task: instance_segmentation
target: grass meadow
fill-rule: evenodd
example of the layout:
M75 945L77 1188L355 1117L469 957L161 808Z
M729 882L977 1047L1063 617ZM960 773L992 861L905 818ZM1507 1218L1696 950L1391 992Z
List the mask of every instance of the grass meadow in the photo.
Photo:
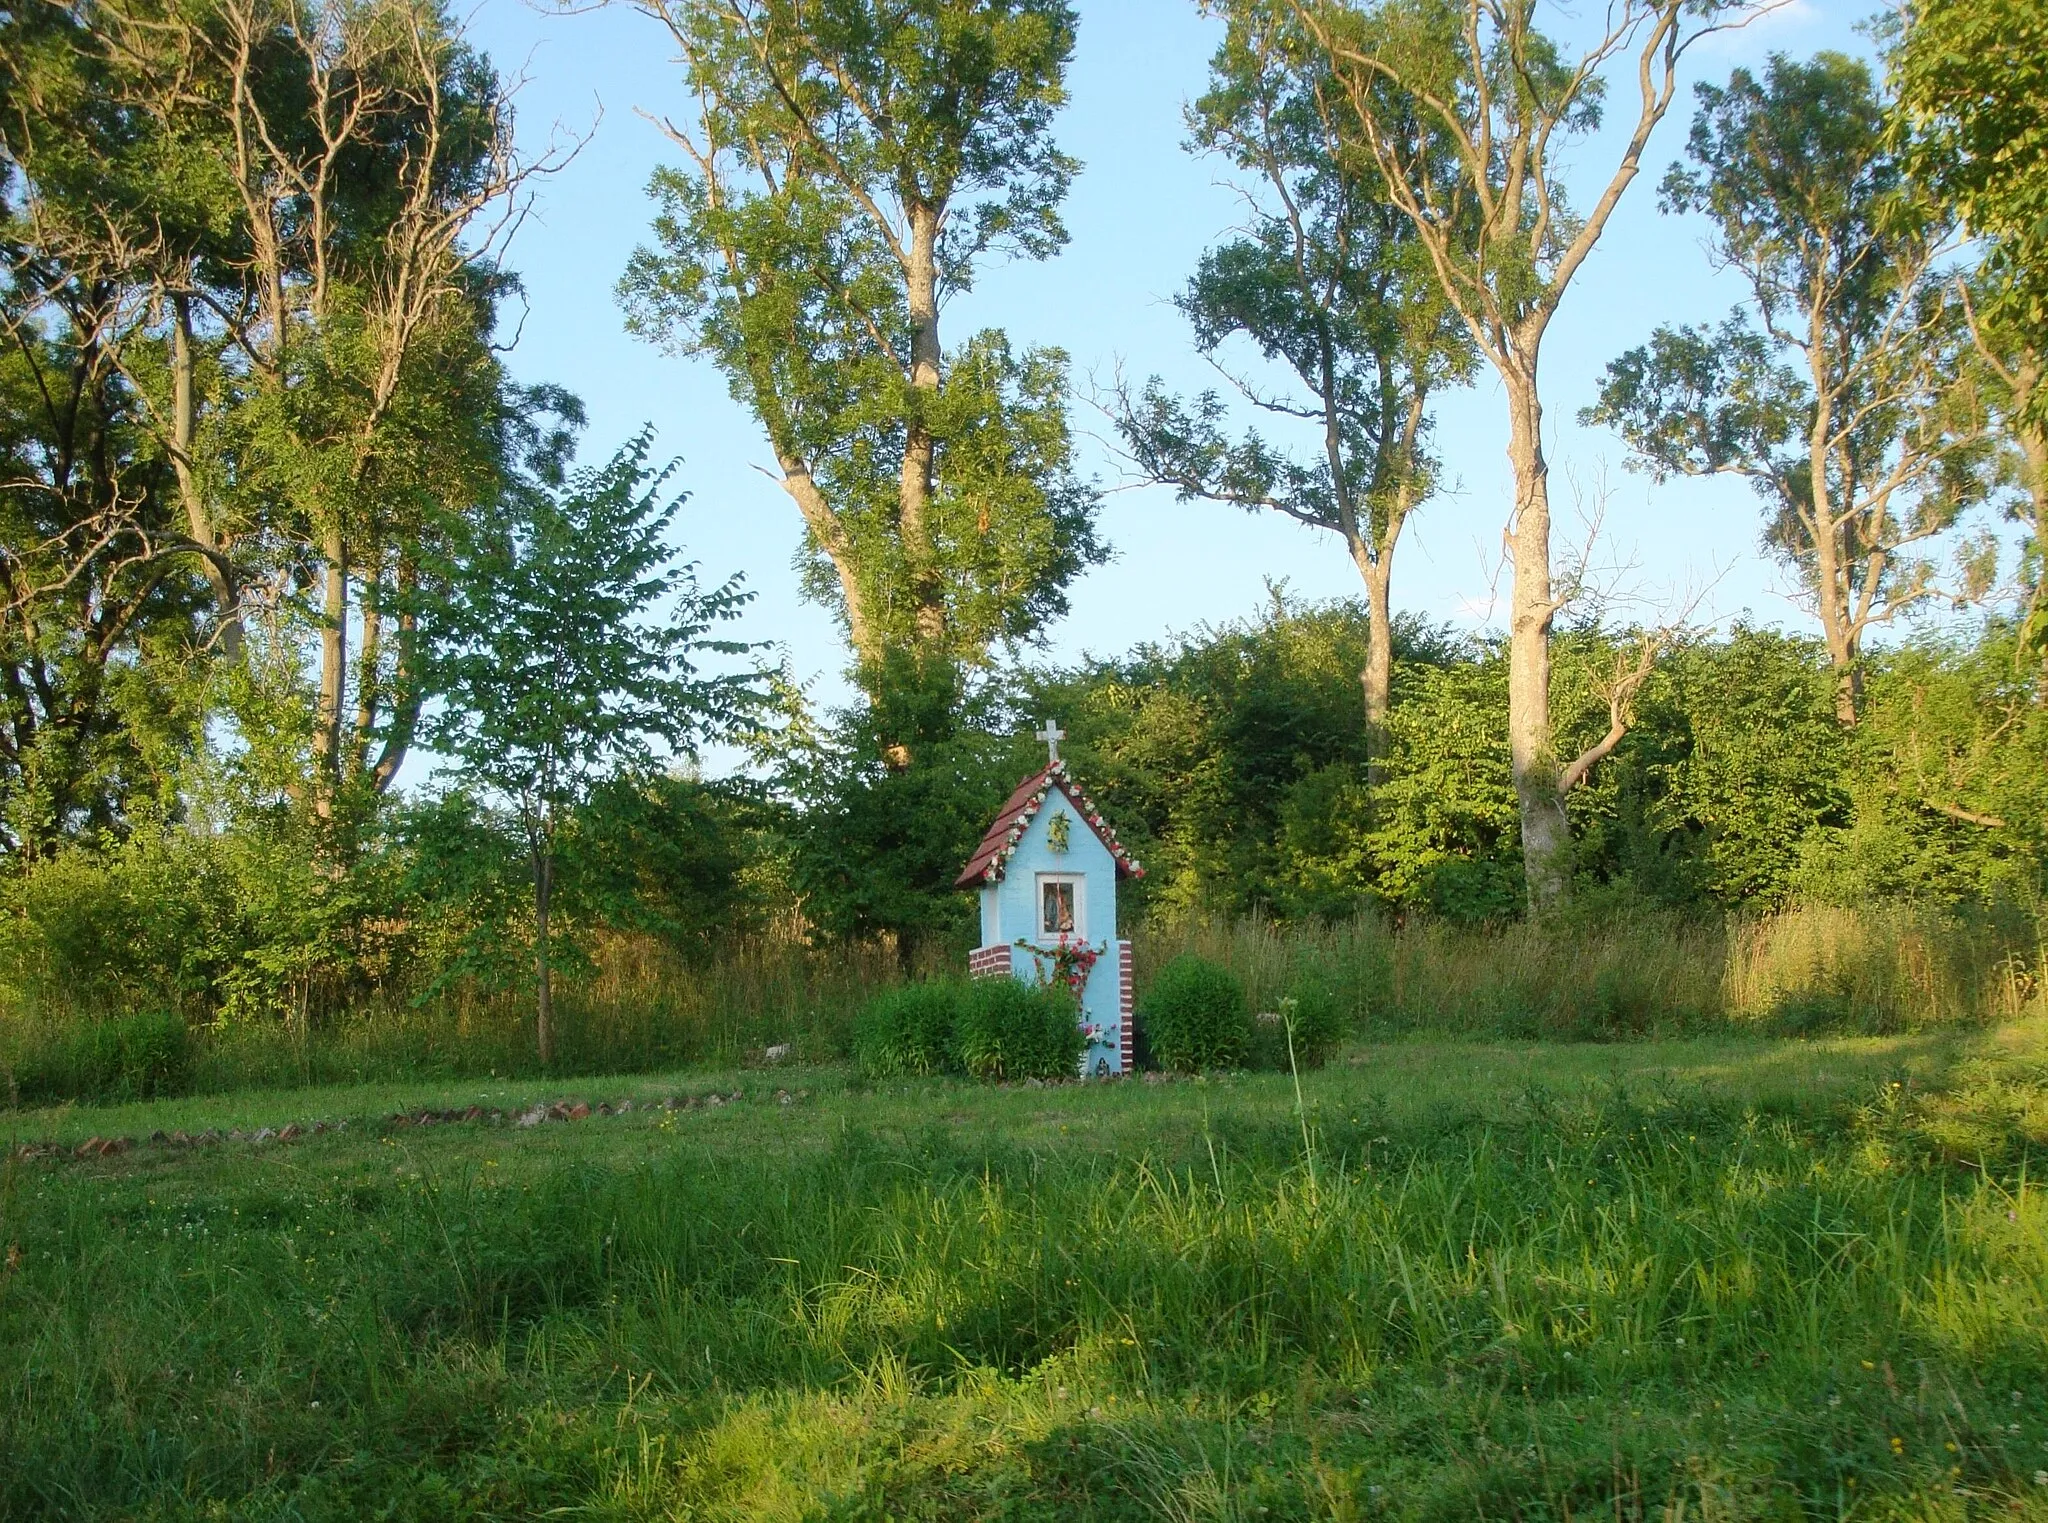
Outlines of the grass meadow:
M2048 1020L1797 1039L1725 1032L1602 1044L1411 1036L1352 1044L1324 1071L1178 1082L998 1089L935 1080L866 1087L832 1064L549 1082L524 1077L265 1091L0 1113L0 1135L55 1139L350 1119L347 1131L273 1142L8 1161L0 1185L0 1516L11 1518L1355 1519L2048 1519L2048 1210L2035 1175L2048 1131ZM510 1108L567 1094L636 1108L573 1122L392 1127L382 1117L414 1106ZM717 1092L727 1103L669 1110L650 1101Z

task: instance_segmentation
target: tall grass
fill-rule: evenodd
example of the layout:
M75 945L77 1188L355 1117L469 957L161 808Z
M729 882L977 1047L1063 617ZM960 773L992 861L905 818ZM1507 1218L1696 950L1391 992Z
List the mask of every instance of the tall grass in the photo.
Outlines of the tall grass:
M741 1062L771 1045L789 1045L795 1058L824 1061L844 1055L852 1013L876 991L903 976L895 949L873 944L812 948L793 936L758 937L735 942L706 957L686 957L649 938L609 936L596 941L589 970L557 983L558 1073L566 1074L645 1072L699 1064ZM178 1087L204 1093L240 1088L484 1075L515 1077L537 1073L531 993L464 986L419 1003L388 995L323 1016L223 1022L192 1028ZM25 1103L71 1097L117 1099L148 1092L132 1077L99 1061L109 1020L48 1007L0 1013L0 1102Z
M1816 905L1727 920L1645 910L1578 915L1553 922L1474 928L1423 921L1395 927L1373 916L1327 926L1285 926L1259 919L1152 927L1139 934L1134 949L1139 981L1177 954L1190 951L1227 966L1243 980L1260 1008L1270 1008L1311 968L1337 988L1362 1030L1593 1040L1729 1029L1768 1034L1885 1034L1947 1026L1990 1026L2048 1008L2048 919L2036 908L1961 910L1905 905L1847 909Z
M1729 920L1641 910L1588 912L1552 923L1476 928L1365 917L1335 924L1284 925L1261 919L1141 927L1134 937L1139 989L1174 955L1191 951L1232 969L1260 1010L1271 1010L1311 973L1363 1035L1454 1034L1514 1039L1607 1040L1716 1031L1770 1035L1881 1034L2009 1022L2048 1008L2048 923L2039 911L1817 906ZM461 987L422 1003L391 993L330 1012L198 1026L163 1074L106 1057L127 1042L103 1019L54 1004L0 1010L0 1103L127 1098L167 1091L537 1073L528 994ZM801 1059L845 1057L854 1010L905 974L896 949L885 944L815 945L785 933L734 941L709 956L686 957L647 937L601 937L588 970L558 983L558 1073L644 1072L707 1063L732 1064L784 1043ZM926 949L912 973L958 972L945 949Z

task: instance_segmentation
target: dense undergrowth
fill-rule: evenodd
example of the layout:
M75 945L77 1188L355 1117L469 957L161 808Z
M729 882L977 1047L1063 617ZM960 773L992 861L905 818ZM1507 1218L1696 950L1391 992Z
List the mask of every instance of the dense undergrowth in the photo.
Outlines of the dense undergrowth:
M1590 912L1552 923L1470 928L1419 919L1397 927L1378 917L1291 926L1255 919L1142 927L1134 937L1139 990L1174 956L1190 951L1229 968L1246 986L1253 1010L1270 1010L1307 980L1335 1000L1345 1027L1361 1035L1425 1034L1605 1041L1720 1030L1764 1035L1883 1034L1943 1027L1986 1027L2043 1009L2048 930L2039 911L2018 906L1958 910L1910 906L1851 909L1815 906L1736 920L1660 911ZM466 986L429 998L373 997L352 1008L301 1017L223 1018L183 1026L166 1012L105 1015L50 999L0 1008L0 1100L19 1105L68 1098L106 1100L251 1087L538 1073L525 993L490 994ZM791 1044L796 1057L829 1062L851 1055L855 1013L907 971L887 945L809 947L792 937L754 936L710 956L685 957L649 937L603 937L585 976L565 980L558 998L559 1074L629 1073L744 1059L770 1045ZM910 973L948 972L945 953L929 954Z
M2041 1022L1995 1034L1812 1043L1669 1043L1610 1048L1604 1073L1563 1047L1525 1049L1517 1067L1486 1046L1368 1049L1307 1080L1302 1115L1286 1078L992 1092L929 1079L860 1090L823 1073L816 1098L522 1132L458 1126L399 1136L364 1128L290 1148L10 1166L0 1187L0 1513L12 1517L615 1517L911 1519L1610 1518L1935 1519L2048 1514L2048 1212L2033 1181L2048 1133L2048 1066Z

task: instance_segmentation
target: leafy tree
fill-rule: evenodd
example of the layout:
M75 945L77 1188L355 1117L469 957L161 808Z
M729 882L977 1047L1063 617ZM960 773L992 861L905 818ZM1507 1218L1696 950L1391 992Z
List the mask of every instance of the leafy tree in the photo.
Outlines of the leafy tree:
M1673 651L1647 685L1627 744L1582 802L1601 817L1583 831L1581 862L1595 874L1671 903L1777 906L1796 893L1807 849L1818 832L1841 826L1851 816L1845 734L1833 717L1833 687L1824 645L1741 626L1722 641L1693 641Z
M1347 915L1374 903L1379 862L1364 841L1373 821L1366 737L1357 720L1357 675L1369 641L1370 616L1358 602L1302 606L1277 589L1269 607L1256 619L1196 630L1186 637L1069 671L1026 675L1020 703L1026 713L1057 715L1070 735L1063 748L1148 871L1119 896L1142 913L1177 919L1260 912L1297 915ZM1459 648L1409 618L1393 629L1397 694L1404 665L1452 660Z
M1093 535L1094 492L1074 475L1063 353L1039 348L1017 355L1001 332L984 329L950 352L941 343L940 314L987 254L1047 257L1066 239L1057 211L1077 167L1050 140L1076 24L1065 0L649 0L678 46L693 109L686 123L663 122L690 165L654 176L657 247L636 253L620 286L632 330L683 353L709 356L759 422L806 527L805 583L843 616L863 686L875 696L897 649L930 663L980 662L993 642L1025 640L1065 609L1065 585L1106 552Z
M1838 678L1837 715L1844 726L1856 723L1865 638L1934 593L1934 567L1914 551L1942 533L1985 491L1986 423L1980 391L1964 382L1967 331L1946 289L1947 219L1908 184L1867 66L1840 54L1823 53L1805 64L1774 55L1761 78L1739 69L1725 88L1701 84L1686 166L1675 166L1662 186L1666 209L1703 211L1716 225L1715 255L1747 280L1752 297L1718 328L1663 328L1610 366L1590 418L1612 423L1655 473L1745 475L1768 504L1765 544L1795 567L1813 601Z
M2012 285L2013 320L2037 334L2048 327L2048 14L2033 0L1916 0L1894 59L1900 102L1919 135L1914 148L1916 167L1958 208L1974 235L1989 241L1995 274ZM2037 418L2048 402L2036 398Z
M2024 528L2018 572L2023 591L2015 655L2036 662L2035 705L2048 709L2048 406L2048 340L2041 329L2016 320L2021 307L2014 285L1995 264L1957 283L1975 362L1975 380L1984 387L1989 412L2009 436L2013 447L2001 463L2004 480L2015 489L2006 497L2005 515Z
M208 599L193 562L176 551L177 495L169 465L152 432L148 390L125 362L149 315L137 299L136 254L98 229L86 203L106 206L116 228L155 191L162 236L186 228L185 205L164 181L158 139L122 105L122 75L83 16L62 7L28 4L0 16L0 380L0 841L23 861L46 860L68 838L109 844L143 817L177 808L175 775L200 742L201 697L190 662L204 635Z
M62 312L57 342L119 381L137 453L160 477L149 493L126 492L44 544L63 575L112 544L130 570L167 589L195 583L200 665L225 657L225 695L257 746L293 750L291 791L347 844L352 821L397 779L424 699L413 613L429 524L491 498L532 412L563 401L511 387L490 345L494 305L509 285L497 262L522 186L551 163L518 156L506 89L435 0L109 0L87 12L38 3L10 12L0 30L4 83L22 108L6 113L6 153L17 170L10 260L23 339Z
M1376 887L1384 902L1467 922L1511 915L1523 901L1514 855L1517 814L1510 757L1500 719L1506 706L1508 664L1497 649L1472 651L1461 661L1403 672L1394 720L1394 750L1387 780L1379 790L1375 827L1366 843L1377 868Z
M1348 111L1321 58L1284 2L1225 0L1226 37L1212 61L1210 89L1190 110L1194 148L1223 157L1245 176L1252 221L1245 234L1207 253L1179 303L1207 357L1239 334L1292 373L1298 392L1282 396L1235 376L1232 383L1254 406L1308 423L1318 435L1316 452L1306 463L1254 430L1235 442L1224 431L1224 403L1213 390L1187 403L1152 378L1138 397L1118 396L1115 420L1131 456L1147 479L1175 486L1182 501L1203 498L1283 515L1339 536L1365 584L1370 621L1362 683L1369 750L1380 750L1387 721L1393 642L1391 583L1395 550L1407 518L1431 493L1439 466L1427 447L1431 393L1466 378L1476 358L1469 335L1445 301L1411 221L1386 200L1375 174L1361 162ZM1446 165L1423 162L1423 171L1443 179Z
M532 482L507 492L496 515L473 524L457 523L446 594L426 609L434 645L429 677L445 705L429 720L430 741L453 758L458 779L511 812L524 841L532 873L538 1049L544 1065L554 1059L549 935L558 838L568 816L604 777L651 762L656 741L687 752L706 738L729 732L747 713L754 693L747 674L708 674L699 664L706 655L739 656L750 647L705 635L716 625L736 617L747 598L735 580L701 591L692 565L678 565L664 539L681 501L660 498L668 473L650 470L644 433L600 469L577 473L561 491Z
M2030 674L2014 658L2017 630L1994 622L1973 638L1926 636L1887 653L1871 677L1867 717L1855 735L1844 780L1855 801L1849 827L1815 846L1806 869L1809 889L1841 902L1909 895L1949 901L2013 898L2036 903L2048 880L2048 714L2036 704Z
M1982 267L1962 290L1983 380L2002 423L2018 449L2012 472L2020 489L2009 511L2027 530L2020 575L2026 591L2020 630L2020 653L2038 658L2036 702L2048 707L2048 337L2048 123L2048 15L2022 0L1925 0L1914 7L1891 58L1906 151L1913 172L1960 213L1971 234L1986 247Z
M1636 173L1650 137L1673 103L1680 61L1693 42L1751 6L1719 0L1618 0L1607 8L1588 45L1575 59L1537 25L1540 0L1285 0L1307 26L1356 119L1358 139L1389 203L1410 220L1443 296L1503 385L1509 413L1509 452L1516 492L1508 533L1514 574L1510 600L1508 728L1529 906L1539 913L1562 901L1569 887L1570 839L1564 794L1585 774L1584 757L1560 766L1551 713L1551 630L1563 603L1553 582L1547 464L1543 446L1540 357L1549 325ZM1577 212L1565 198L1563 152L1602 124L1609 67L1635 85L1620 150L1590 206Z

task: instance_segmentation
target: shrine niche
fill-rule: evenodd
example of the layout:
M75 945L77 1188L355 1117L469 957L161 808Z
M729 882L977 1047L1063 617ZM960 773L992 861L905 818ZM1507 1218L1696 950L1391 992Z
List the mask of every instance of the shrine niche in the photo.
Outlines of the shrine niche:
M1081 1027L1089 1039L1078 1069L1083 1077L1115 1077L1132 1069L1131 946L1117 936L1116 894L1119 880L1144 875L1057 752L1065 733L1049 723L1037 736L1048 745L1048 766L1019 783L956 881L956 887L976 889L980 894L981 944L970 956L969 973L976 978L1008 976L1030 983L1062 983L1074 993Z

